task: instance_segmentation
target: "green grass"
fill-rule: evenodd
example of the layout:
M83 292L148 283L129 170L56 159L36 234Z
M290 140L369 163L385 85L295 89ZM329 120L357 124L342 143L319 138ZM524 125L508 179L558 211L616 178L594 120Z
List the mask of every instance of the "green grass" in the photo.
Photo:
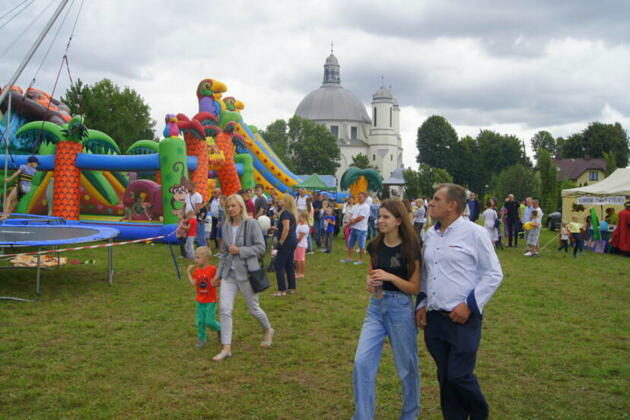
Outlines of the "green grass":
M307 260L307 278L299 283L297 296L273 298L269 290L261 295L261 303L277 332L272 349L260 349L261 332L255 320L248 315L242 297L237 298L232 358L219 364L209 360L220 348L214 342L202 350L195 350L194 289L184 280L177 280L166 245L133 245L115 248L115 278L111 288L105 281L106 251L102 249L71 253L70 258L98 260L96 265L67 266L42 273L42 299L36 303L0 302L0 418L200 418L233 419L348 419L353 413L351 374L354 353L368 299L364 286L365 267L337 263L342 256L342 241L336 241L334 255L318 253ZM505 275L504 282L486 308L483 333L476 371L491 408L493 419L626 419L630 411L629 378L630 258L589 253L576 259L557 252L551 244L538 259L524 258L522 248L499 251ZM386 345L377 382L377 419L396 419L400 406L400 388L389 349ZM441 419L435 369L419 332L422 381L422 418ZM0 270L0 296L32 296L34 271ZM543 233L542 244L552 238L552 233Z

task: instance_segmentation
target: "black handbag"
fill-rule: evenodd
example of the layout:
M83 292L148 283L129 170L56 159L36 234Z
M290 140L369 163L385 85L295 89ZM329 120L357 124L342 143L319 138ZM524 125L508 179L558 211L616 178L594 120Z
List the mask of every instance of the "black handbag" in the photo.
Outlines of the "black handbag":
M248 280L251 286L254 293L259 293L265 290L271 286L268 279L266 270L264 268L264 260L262 256L258 256L259 264L259 270L250 271L248 268ZM244 240L244 245L247 246L247 227L248 223L245 221Z

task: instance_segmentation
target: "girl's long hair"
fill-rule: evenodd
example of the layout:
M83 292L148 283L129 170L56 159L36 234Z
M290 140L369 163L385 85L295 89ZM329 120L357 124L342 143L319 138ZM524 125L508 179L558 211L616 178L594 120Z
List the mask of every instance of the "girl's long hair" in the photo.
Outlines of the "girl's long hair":
M384 208L388 211L397 219L401 222L398 228L398 233L401 240L401 249L407 268L408 275L411 276L415 269L415 263L420 254L420 245L416 234L411 224L407 209L401 200L387 199L380 204L379 211ZM371 241L369 246L372 265L374 267L378 257L378 250L384 239L384 233L380 233Z
M297 216L298 216L297 212L295 199L289 194L288 193L284 193L281 197L283 211L287 211L293 215L296 221L297 221Z

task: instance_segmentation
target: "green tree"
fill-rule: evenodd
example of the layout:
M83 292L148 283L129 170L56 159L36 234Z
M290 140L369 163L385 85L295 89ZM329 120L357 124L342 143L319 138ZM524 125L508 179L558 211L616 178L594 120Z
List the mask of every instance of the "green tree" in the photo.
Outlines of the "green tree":
M325 126L313 122L294 115L288 122L290 143L289 150L297 172L308 174L316 173L321 174L334 174L340 165L340 149L337 144L337 140Z
M481 158L482 167L490 171L491 175L497 174L503 169L520 163L526 166L531 166L531 162L527 158L523 150L522 141L515 136L511 135L504 135L488 130L482 130L477 137L477 141Z
M584 136L580 133L575 133L570 136L560 143L561 145L561 158L584 158L587 153L587 148L585 143Z
M285 120L279 119L268 125L261 135L281 160L289 169L294 170L294 165L289 153L289 141L288 126Z
M556 152L556 142L552 135L548 131L542 130L534 135L530 141L531 146L534 153L534 158L537 162L538 158L538 150L542 148L543 149L548 151L554 156Z
M472 191L482 194L485 190L485 179L483 173L478 143L474 138L467 136L459 141L455 146L455 158L456 164L452 171L453 179L455 183L465 186Z
M582 132L587 148L587 155L593 158L603 158L605 152L613 152L616 159L616 166L624 168L628 165L630 151L627 133L619 123L611 124L605 124L598 122L593 122Z
M414 200L422 196L420 175L419 171L414 170L410 168L408 168L403 171L403 177L406 183L405 188L404 195L405 199Z
M141 96L132 89L126 87L122 90L109 79L104 79L91 85L86 85L79 79L76 83L70 86L61 100L69 106L73 115L83 114L85 124L90 127L106 133L116 141L121 150L125 150L136 141L142 139L155 139L154 129L156 122L150 118L150 107L146 104Z
M516 164L502 170L498 175L493 178L493 190L494 196L501 200L509 194L514 194L516 199L521 200L529 196L538 196L539 192L538 178L534 176L532 169L521 164Z
M452 172L456 165L455 152L455 148L458 141L458 137L456 132L447 120L443 116L434 115L425 120L422 125L418 128L417 135L417 146L419 154L416 159L419 164L425 164L433 167L446 169L448 172Z
M360 153L352 157L352 161L350 165L350 167L356 167L360 169L373 169L378 170L378 168L372 165L370 165L370 163L369 159L367 155L362 153Z
M616 155L614 151L611 151L607 152L603 152L603 158L605 159L606 163L606 176L608 176L614 172L617 168L616 159Z
M611 124L606 124L598 122L592 122L584 131L572 135L562 143L561 150L561 154L563 158L604 158L604 152L614 152L617 167L627 167L630 156L630 148L627 133L619 123Z
M557 198L557 190L558 186L557 179L557 166L553 163L550 151L543 149L539 149L539 155L537 165L537 170L540 175L541 185L540 198L541 196L541 206L546 216L557 210L558 205Z
M410 199L422 196L427 197L431 197L434 192L434 185L442 183L453 183L453 177L445 169L432 167L426 164L421 164L418 171L416 171L410 168L406 169L403 173L406 183L406 192L405 196Z

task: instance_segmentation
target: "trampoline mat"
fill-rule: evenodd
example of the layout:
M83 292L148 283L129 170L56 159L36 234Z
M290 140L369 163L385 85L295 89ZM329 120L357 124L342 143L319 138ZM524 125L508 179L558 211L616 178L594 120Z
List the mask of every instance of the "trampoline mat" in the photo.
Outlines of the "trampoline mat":
M110 228L99 228L72 226L54 226L38 225L16 226L0 225L0 246L42 246L59 245L98 241L113 238L119 234L118 230Z

